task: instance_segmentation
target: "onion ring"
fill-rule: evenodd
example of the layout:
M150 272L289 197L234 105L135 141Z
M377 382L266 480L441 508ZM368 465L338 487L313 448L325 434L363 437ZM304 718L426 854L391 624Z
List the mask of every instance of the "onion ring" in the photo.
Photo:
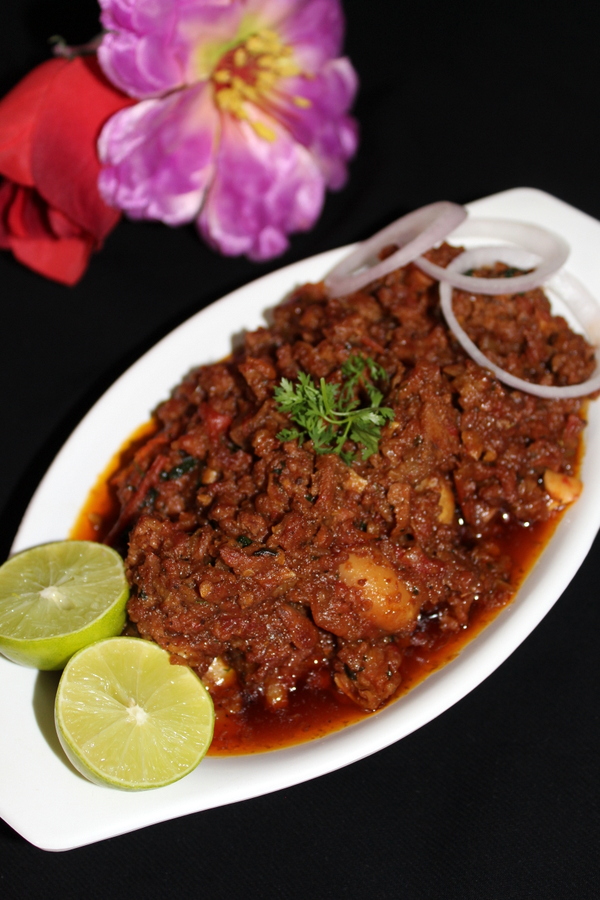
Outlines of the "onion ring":
M467 213L464 207L447 201L441 201L423 207L404 216L387 226L365 241L333 268L325 280L325 286L332 298L355 292L371 282L411 262L444 238L466 219ZM384 260L373 262L381 248L396 243L400 248Z
M512 278L512 293L524 292L540 286L564 264L570 252L569 245L559 236L543 228L529 223L498 219L474 218L463 223L448 236L450 240L459 240L463 238L484 237L507 241L537 255L541 260L534 272ZM469 276L457 271L455 267L442 268L421 257L413 261L423 271L431 277L441 282L448 281L455 287L471 293L494 295L506 293L506 278L485 279Z
M579 384L562 386L542 385L528 382L506 371L491 361L476 345L458 322L452 308L453 286L448 279L440 282L440 305L448 326L467 354L482 368L492 371L498 380L511 387L536 396L551 399L566 399L582 397L600 389L600 308L594 297L574 276L562 271L545 285L559 296L585 330L590 340L594 343L597 368L595 374L589 379ZM494 262L501 261L510 265L531 266L532 254L516 248L494 246L466 251L451 261L448 267L452 275L452 269L464 266L482 265L482 256L492 256ZM519 293L511 288L522 276L516 276L508 279L490 279L504 281L504 294ZM476 281L487 281L488 279L470 279Z

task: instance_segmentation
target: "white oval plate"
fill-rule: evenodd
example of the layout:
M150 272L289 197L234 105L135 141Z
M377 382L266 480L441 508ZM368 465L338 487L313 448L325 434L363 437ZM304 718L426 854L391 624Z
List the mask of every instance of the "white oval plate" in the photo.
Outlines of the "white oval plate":
M515 601L453 661L385 710L346 729L303 745L262 755L206 759L197 770L178 783L155 791L131 794L91 784L78 775L67 762L55 736L52 712L57 673L38 673L0 658L0 816L20 834L42 849L59 850L77 847L173 818L269 793L325 774L380 750L424 725L466 695L498 667L530 633L558 599L585 558L600 525L600 468L591 462L600 457L600 407L592 403L582 473L585 489L579 501L564 517L552 539L552 553L546 550L522 587ZM88 493L114 453L192 366L220 359L230 351L232 334L264 324L263 312L278 303L296 284L319 280L348 250L343 248L294 264L245 286L189 319L135 363L97 402L64 445L34 495L17 534L12 551L67 536ZM600 298L600 267L596 250L600 243L600 223L547 194L531 189L514 189L471 204L473 213L531 221L559 232L573 248L567 268Z

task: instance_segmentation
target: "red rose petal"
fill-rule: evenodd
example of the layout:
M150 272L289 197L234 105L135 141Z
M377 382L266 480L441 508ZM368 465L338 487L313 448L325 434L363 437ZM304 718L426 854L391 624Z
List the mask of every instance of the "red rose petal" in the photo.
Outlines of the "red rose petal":
M10 249L10 234L7 221L10 208L14 198L17 187L12 181L2 180L0 183L0 249Z
M60 211L51 207L47 207L47 219L49 227L53 235L60 238L80 237L82 230Z
M58 209L79 226L92 234L98 245L119 220L120 212L107 206L98 194L97 181L100 170L96 146L100 131L107 119L120 109L134 102L112 86L101 71L94 56L76 58L68 62L52 81L32 135L32 163L31 168L37 189L50 206Z
M40 274L69 286L75 284L81 277L86 270L93 247L93 239L89 235L85 235L80 238L36 238L32 239L12 238L10 242L10 248L15 256L19 261Z
M0 101L0 173L8 178L21 184L33 187L35 183L31 165L31 149L32 135L35 129L40 111L47 102L47 95L56 76L69 65L66 59L52 59L40 65L30 73Z
M5 213L5 220L8 231L12 238L45 238L50 232L47 217L46 205L34 189L17 185L12 200Z

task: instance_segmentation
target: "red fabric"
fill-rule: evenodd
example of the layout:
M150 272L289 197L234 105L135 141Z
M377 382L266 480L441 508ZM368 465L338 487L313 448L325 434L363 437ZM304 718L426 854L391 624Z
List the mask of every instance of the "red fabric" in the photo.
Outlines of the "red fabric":
M97 181L100 168L96 148L97 139L103 125L116 111L133 102L110 84L101 71L94 56L71 59L55 59L44 63L23 79L0 103L0 175L5 176L0 183L0 247L10 249L19 261L45 276L72 286L83 275L92 252L100 247L104 238L117 223L121 213L105 205L98 192Z

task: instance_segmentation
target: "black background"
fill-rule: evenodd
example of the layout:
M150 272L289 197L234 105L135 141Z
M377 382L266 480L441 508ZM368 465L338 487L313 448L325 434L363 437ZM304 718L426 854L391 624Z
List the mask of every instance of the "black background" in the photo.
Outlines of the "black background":
M363 237L410 209L442 198L464 203L511 187L537 186L600 219L597 123L600 115L599 6L592 3L480 2L477 7L421 1L346 0L347 50L360 76L361 90L355 110L363 135L347 188L329 197L319 223L310 233L295 237L286 256L267 265L221 258L201 244L192 227L172 230L160 224L121 222L78 286L70 290L40 278L0 253L0 474L0 555L6 556L25 506L44 470L79 419L116 376L166 332L207 303L273 268ZM0 820L0 894L5 897L107 898L118 892L131 897L196 896L219 900L245 898L409 898L413 900L520 900L524 898L597 898L600 894L599 835L599 721L598 658L600 547L596 544L574 581L541 625L494 675L449 711L416 733L372 757L317 780L255 800L171 821L85 848L54 854L35 849ZM47 36L57 33L78 44L99 30L95 0L3 0L0 13L0 91L6 91L48 54ZM10 729L3 730L0 740L11 741Z

